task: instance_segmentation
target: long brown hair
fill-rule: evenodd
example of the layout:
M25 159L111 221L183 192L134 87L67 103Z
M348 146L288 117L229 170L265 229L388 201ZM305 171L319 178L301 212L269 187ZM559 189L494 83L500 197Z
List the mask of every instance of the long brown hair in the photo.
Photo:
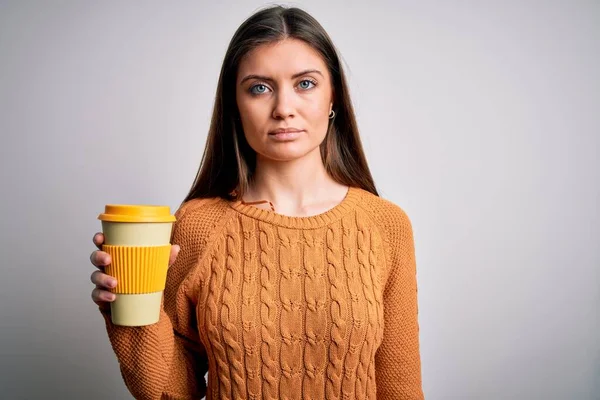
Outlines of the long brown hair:
M302 40L320 53L328 67L332 82L335 116L330 122L326 138L320 146L321 155L327 171L334 180L341 184L360 188L378 195L362 146L344 72L334 45L323 27L311 16L301 9L274 6L258 11L241 24L233 36L226 52L219 78L211 123L201 163L194 182L184 202L196 198L219 197L230 200L238 199L246 192L256 164L256 155L245 139L236 102L236 80L240 61L247 53L256 47L289 38Z

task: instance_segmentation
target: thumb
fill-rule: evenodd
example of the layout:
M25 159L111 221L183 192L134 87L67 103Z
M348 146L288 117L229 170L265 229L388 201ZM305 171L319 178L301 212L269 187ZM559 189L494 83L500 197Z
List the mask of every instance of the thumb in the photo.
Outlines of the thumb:
M177 256L180 251L180 246L178 245L172 245L171 250L169 261L169 266L172 266L175 262Z

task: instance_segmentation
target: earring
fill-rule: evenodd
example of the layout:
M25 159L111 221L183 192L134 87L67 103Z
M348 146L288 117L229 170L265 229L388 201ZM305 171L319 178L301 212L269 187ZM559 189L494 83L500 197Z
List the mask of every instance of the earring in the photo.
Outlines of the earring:
M329 119L333 119L335 116L335 111L331 110L330 114L329 115Z

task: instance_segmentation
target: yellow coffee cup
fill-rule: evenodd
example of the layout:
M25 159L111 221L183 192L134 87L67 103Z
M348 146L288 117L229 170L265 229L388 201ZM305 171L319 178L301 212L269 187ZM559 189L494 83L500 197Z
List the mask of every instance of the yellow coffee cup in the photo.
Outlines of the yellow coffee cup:
M105 268L105 273L117 279L117 286L111 290L117 296L111 304L111 317L113 324L125 326L142 326L154 324L159 320L162 296L165 286L171 246L170 242L173 223L175 219L168 206L110 204L105 206L105 212L97 217L102 223L102 230L105 238L102 250L111 255L111 264Z

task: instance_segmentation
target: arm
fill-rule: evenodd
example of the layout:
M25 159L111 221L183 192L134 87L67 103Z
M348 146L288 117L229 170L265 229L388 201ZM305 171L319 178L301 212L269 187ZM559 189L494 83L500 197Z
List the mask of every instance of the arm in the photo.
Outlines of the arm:
M174 264L169 269L160 318L157 324L140 327L128 327L112 325L109 308L101 308L110 342L119 362L121 374L128 389L136 399L153 400L165 399L172 400L183 400L200 399L204 397L206 388L204 376L208 368L205 350L199 340L195 315L195 307L187 296L182 284L195 265L195 253L182 235L179 222L183 212L182 208L176 213L177 221L173 229L172 243L180 244L181 249Z
M395 209L387 231L386 249L388 269L383 296L384 318L384 330L382 343L375 356L376 370L377 400L419 400L424 398L422 389L419 338L416 267L413 233L411 223L406 214L401 209Z

